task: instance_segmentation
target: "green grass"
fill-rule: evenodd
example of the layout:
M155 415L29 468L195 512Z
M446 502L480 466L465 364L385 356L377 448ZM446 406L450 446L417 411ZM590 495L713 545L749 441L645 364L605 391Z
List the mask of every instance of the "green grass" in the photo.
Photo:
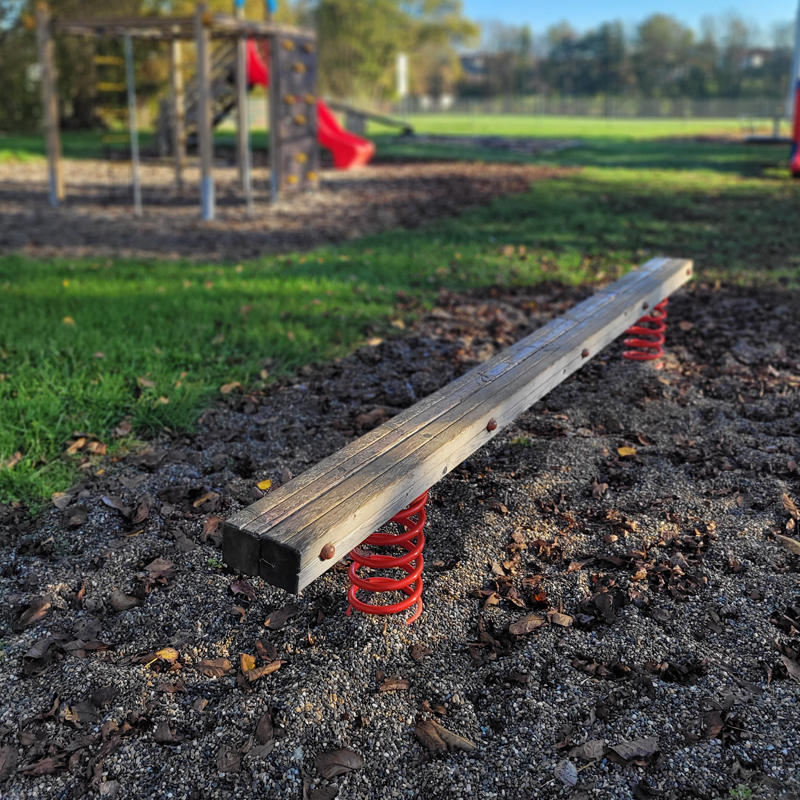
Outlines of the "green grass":
M391 231L339 246L234 265L210 265L157 261L0 257L0 422L0 465L19 450L23 460L12 469L0 468L0 500L38 500L69 484L75 475L74 459L63 454L74 431L94 433L105 440L124 417L131 416L136 434L146 435L162 428L189 428L222 385L236 380L249 388L263 384L262 369L274 376L292 371L304 363L346 353L372 335L388 335L398 290L429 304L441 287L456 289L494 284L526 285L549 279L571 284L609 280L653 255L664 254L695 258L701 278L798 286L800 232L794 220L800 189L785 174L786 148L661 141L629 135L613 137L600 131L582 147L537 158L543 164L582 168L533 184L529 192L415 231ZM379 151L392 152L393 140L379 139Z
M519 137L533 136L545 138L602 137L623 138L637 140L667 137L684 137L702 135L739 135L745 126L749 132L749 124L744 126L738 119L677 119L619 118L498 114L494 115L446 114L414 114L403 118L413 125L418 134L485 135ZM397 129L370 122L368 130L370 136L392 133ZM756 120L756 132L763 135L771 134L772 122L765 120ZM789 130L784 125L784 134Z

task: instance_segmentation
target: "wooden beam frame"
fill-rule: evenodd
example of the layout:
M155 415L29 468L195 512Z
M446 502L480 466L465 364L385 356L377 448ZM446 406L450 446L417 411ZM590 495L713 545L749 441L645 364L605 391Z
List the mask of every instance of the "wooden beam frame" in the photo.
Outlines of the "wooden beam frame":
M90 36L129 35L135 38L162 39L167 40L176 39L193 40L195 36L195 27L196 17L140 17L129 18L63 19L54 21L54 30L68 34ZM263 38L283 35L316 38L314 31L307 29L264 21L251 21L220 14L210 14L206 8L204 12L204 21L212 36L236 38L243 36L254 38Z
M692 261L659 257L642 266L493 358L316 465L302 475L230 518L224 525L223 558L231 568L247 574L257 574L272 584L297 594L376 529L504 429L516 417L569 376L627 329L643 312L668 296L692 277Z

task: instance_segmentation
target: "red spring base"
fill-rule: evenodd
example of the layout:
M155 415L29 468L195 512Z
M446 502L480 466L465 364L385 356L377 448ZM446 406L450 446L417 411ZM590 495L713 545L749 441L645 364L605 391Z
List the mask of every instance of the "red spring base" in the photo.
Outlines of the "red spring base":
M630 360L641 361L652 361L663 357L665 337L668 298L654 306L650 314L641 317L634 326L630 327L626 332L630 336L622 341L630 349L623 351L623 357Z
M401 555L379 554L357 548L350 552L352 560L348 572L351 585L348 591L349 606L346 614L350 615L353 609L372 615L387 615L400 613L414 606L414 610L405 623L409 625L421 616L423 606L421 597L423 588L422 573L424 560L422 553L425 544L424 527L426 520L425 505L428 499L427 491L390 520L406 529L401 533L374 533L363 543L372 546L398 548L405 550ZM407 596L394 604L379 605L365 602L356 596L359 590L372 593L401 592ZM358 574L361 567L377 570L403 570L407 575L397 578L381 575L362 577Z

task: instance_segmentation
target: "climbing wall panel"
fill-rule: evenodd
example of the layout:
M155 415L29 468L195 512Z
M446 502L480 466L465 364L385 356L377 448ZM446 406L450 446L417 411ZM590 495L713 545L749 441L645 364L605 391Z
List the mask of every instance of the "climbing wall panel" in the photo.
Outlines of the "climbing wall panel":
M272 139L272 193L275 198L318 187L319 178L319 149L317 137L316 87L317 49L315 40L296 36L278 35L271 40L271 122L274 132Z

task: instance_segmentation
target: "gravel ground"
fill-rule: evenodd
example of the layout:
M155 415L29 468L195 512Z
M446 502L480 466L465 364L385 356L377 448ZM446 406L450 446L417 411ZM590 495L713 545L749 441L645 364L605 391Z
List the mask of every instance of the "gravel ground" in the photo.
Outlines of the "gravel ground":
M218 520L260 496L259 482L279 484L573 305L587 292L554 287L441 296L437 308L403 338L376 343L337 363L313 366L261 395L224 395L192 435L165 435L146 449L86 467L86 479L33 520L20 508L0 508L3 661L0 665L0 775L3 798L359 798L683 798L800 796L798 557L775 536L796 536L794 501L800 501L800 328L797 293L696 285L673 297L664 369L623 361L619 343L598 356L433 489L429 515L423 617L416 623L345 614L346 575L340 564L297 597L227 572L220 560ZM272 673L251 681L240 671L254 665Z
M199 220L198 168L186 169L184 191L177 192L170 167L145 163L142 167L143 216L133 217L129 165L102 161L66 160L64 165L68 197L61 207L52 210L47 201L46 162L0 164L0 251L42 256L145 256L237 261L287 249L306 249L399 227L412 228L438 217L457 215L467 208L489 203L495 197L526 191L531 181L565 172L559 169L511 164L445 163L378 165L348 172L323 171L320 191L268 204L268 169L254 168L256 215L248 220L235 168L220 163L215 170L218 219L211 223Z

